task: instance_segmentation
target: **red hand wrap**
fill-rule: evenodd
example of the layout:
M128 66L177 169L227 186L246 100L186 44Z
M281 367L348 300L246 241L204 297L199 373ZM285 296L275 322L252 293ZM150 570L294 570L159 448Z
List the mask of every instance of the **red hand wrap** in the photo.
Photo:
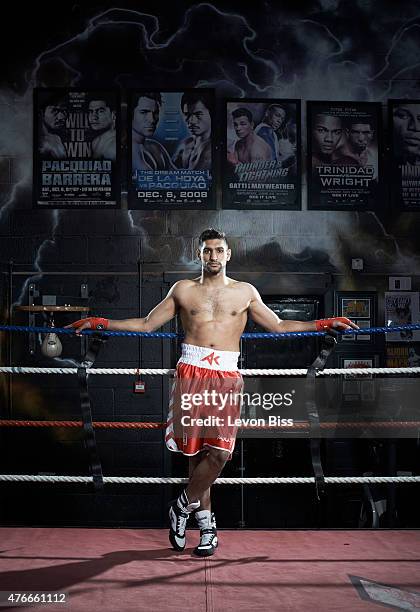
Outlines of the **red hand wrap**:
M76 329L80 327L87 322L90 324L90 328L95 330L97 329L101 330L102 329L107 329L109 324L109 320L105 318L97 317L90 317L76 321L71 324Z
M315 321L316 325L316 330L319 331L325 331L323 330L334 328L334 322L338 322L343 324L346 325L350 325L351 321L348 318L344 317L333 317L331 318L323 319ZM338 330L341 326L337 326Z

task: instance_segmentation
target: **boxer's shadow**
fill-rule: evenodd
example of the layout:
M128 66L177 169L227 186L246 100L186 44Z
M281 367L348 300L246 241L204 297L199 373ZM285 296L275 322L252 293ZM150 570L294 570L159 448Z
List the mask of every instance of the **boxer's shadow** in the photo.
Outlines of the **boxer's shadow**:
M51 566L29 569L0 572L0 580L1 590L13 592L32 591L66 592L70 587L82 584L110 570L116 566L137 561L144 562L150 561L175 563L176 571L176 578L201 572L204 566L202 559L186 556L180 560L179 553L167 548L148 550L128 550L111 552L101 556L80 561L63 563ZM133 587L170 581L173 576L163 573L162 575L131 580L124 580L124 585ZM267 557L248 557L240 559L214 559L214 566L222 566L234 564L245 564L264 561ZM27 560L29 556L13 557ZM182 559L188 565L180 565ZM81 587L77 592L88 590ZM35 559L42 560L42 556ZM54 558L48 557L49 561ZM108 579L113 582L112 578Z
M179 553L167 548L148 550L128 550L111 552L97 557L58 564L51 566L5 571L0 573L0 580L1 590L14 591L63 591L75 584L81 583L107 571L116 566L136 561L169 561L179 557ZM16 559L28 559L27 555L20 557L12 557ZM46 558L54 561L53 557ZM43 557L35 557L41 560Z

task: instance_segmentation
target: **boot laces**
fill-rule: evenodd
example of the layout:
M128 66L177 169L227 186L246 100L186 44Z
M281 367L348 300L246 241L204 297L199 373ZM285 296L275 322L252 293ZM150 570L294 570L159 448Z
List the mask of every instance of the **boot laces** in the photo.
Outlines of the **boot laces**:
M177 526L176 530L180 535L184 535L186 528L186 527L188 516L183 513L179 513L177 516Z
M211 543L213 538L216 534L215 529L213 528L209 528L207 529L203 529L201 530L200 539L200 546L209 546Z

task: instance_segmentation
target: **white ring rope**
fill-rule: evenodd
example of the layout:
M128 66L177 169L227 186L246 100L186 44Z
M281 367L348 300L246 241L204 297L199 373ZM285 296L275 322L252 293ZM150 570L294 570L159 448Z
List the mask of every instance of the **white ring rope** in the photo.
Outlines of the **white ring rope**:
M326 484L379 484L402 483L420 483L420 476L372 476L340 477L328 476L324 479ZM315 484L315 477L281 477L241 478L218 478L214 484L236 485L273 484ZM47 475L0 475L0 481L45 483L93 483L92 476L69 476ZM188 483L188 478L170 477L103 477L104 484L183 484Z
M402 367L398 368L328 368L317 372L317 375L359 375L382 374L420 374L420 367ZM174 373L175 369L166 369L108 368L87 368L88 374L93 375L101 374L114 375L170 375ZM78 373L78 368L52 368L9 366L4 366L0 368L0 373L19 374L69 374L74 375ZM245 376L306 376L308 369L243 369L239 372Z

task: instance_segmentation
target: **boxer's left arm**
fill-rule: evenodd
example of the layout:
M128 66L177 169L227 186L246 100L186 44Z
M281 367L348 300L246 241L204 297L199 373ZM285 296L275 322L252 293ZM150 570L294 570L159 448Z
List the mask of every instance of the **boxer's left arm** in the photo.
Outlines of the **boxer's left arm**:
M326 319L310 321L282 320L269 308L264 304L258 291L252 285L248 285L251 289L251 297L248 309L249 314L253 321L271 333L277 333L303 331L322 331L330 329L344 330L352 328L358 330L358 326L348 319L344 317L334 317Z

